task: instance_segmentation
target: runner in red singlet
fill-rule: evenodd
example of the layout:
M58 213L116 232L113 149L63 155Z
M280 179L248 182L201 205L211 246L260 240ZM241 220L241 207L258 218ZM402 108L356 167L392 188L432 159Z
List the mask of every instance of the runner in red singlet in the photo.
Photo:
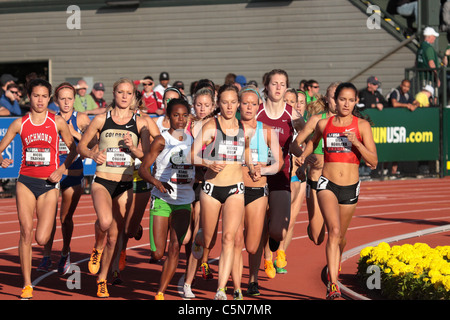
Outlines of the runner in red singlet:
M322 174L317 183L317 194L320 208L325 220L328 233L328 238L326 246L326 253L329 275L329 282L327 288L327 299L333 299L341 296L337 281L341 255L346 244L345 234L354 213L358 199L360 187L359 174L359 165L361 157L372 168L376 167L378 162L376 147L369 122L356 116L355 109L357 98L357 90L352 83L342 83L335 90L336 110L336 115L326 119L322 119L318 121L313 138L308 143L305 151L298 159L297 163L301 166L317 146L319 142L323 137L324 155L324 162Z
M47 108L51 95L52 90L51 86L46 80L36 79L31 82L27 90L30 101L30 113L12 122L0 144L0 159L1 167L5 168L12 164L15 159L2 159L1 154L14 138L17 133L21 136L23 150L22 161L16 186L16 200L20 230L19 251L20 261L24 284L21 296L22 299L30 299L33 295L33 289L31 279L33 226L34 228L33 214L36 209L37 221L35 239L39 245L44 246L50 239L56 216L56 211L59 194L59 183L65 171L75 159L76 153L74 141L66 121L60 116L50 113ZM59 134L70 151L65 162L59 165Z

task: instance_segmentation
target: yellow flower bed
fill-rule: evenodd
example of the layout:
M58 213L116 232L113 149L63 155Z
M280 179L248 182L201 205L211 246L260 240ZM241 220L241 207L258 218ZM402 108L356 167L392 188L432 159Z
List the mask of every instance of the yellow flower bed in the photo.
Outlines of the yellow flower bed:
M388 299L406 299L411 300L416 299L427 300L450 299L450 246L439 246L435 248L430 248L427 244L421 243L398 245L391 246L384 242L375 247L367 247L361 250L358 265L358 274L365 285L370 279L373 273L367 272L369 266L378 266L380 279L380 292L382 296Z

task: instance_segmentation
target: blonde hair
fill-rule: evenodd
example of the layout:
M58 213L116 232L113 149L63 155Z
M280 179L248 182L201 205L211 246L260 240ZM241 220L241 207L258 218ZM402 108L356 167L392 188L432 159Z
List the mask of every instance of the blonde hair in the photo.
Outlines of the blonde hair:
M325 111L326 105L326 104L322 96L321 96L316 99L318 100L311 101L311 102L307 104L306 109L307 114L307 118L309 118L313 115L319 114Z
M116 81L113 85L113 92L115 92L117 88L120 84L125 84L123 83L129 84L132 86L133 90L133 98L129 107L133 111L139 108L139 102L136 97L136 90L137 90L136 86L132 80L128 78L120 78L120 79ZM111 109L115 107L115 101L113 97L113 100L110 105Z

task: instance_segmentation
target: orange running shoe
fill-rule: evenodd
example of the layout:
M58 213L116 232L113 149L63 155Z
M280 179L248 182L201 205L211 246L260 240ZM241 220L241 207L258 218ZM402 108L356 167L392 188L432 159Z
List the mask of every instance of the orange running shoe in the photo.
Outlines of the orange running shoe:
M270 279L273 279L276 275L276 271L274 267L273 262L270 260L266 260L265 258L264 262L264 266L265 272Z
M276 262L276 266L279 268L284 268L287 264L285 251L283 250L277 250Z
M100 263L103 250L98 250L94 248L91 254L90 259L88 264L88 268L91 274L97 274L100 268Z
M26 285L22 290L21 298L24 299L31 299L33 296L33 287L30 285Z
M162 292L158 292L156 296L155 295L155 300L164 300L164 294Z
M108 298L109 296L109 294L107 288L107 284L106 280L98 280L97 283L98 290L97 293L97 297L102 298Z

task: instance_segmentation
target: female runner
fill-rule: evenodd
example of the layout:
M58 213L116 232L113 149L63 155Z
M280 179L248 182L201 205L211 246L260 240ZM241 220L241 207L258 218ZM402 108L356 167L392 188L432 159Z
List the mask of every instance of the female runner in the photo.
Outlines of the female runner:
M220 114L215 118L211 119L203 126L201 134L196 137L192 147L191 156L193 165L207 167L200 197L200 222L203 233L198 233L194 242L192 253L201 258L202 246L211 249L211 243L219 221L219 214L222 208L222 249L219 261L218 288L214 300L226 300L226 284L230 275L233 264L235 236L244 214L244 187L242 170L241 166L245 156L245 148L246 144L243 126L235 117L239 102L238 89L232 85L223 85L218 92L218 104L220 108ZM251 175L254 176L253 166L250 164ZM207 146L201 158L203 145Z
M269 205L268 230L270 251L266 250L265 257L265 268L273 269L272 258L271 252L277 251L279 247L279 243L284 240L288 231L291 213L291 192L290 188L291 172L291 164L289 151L294 132L293 121L299 119L300 115L292 112L292 107L284 102L284 95L289 84L288 74L283 70L275 69L266 74L264 86L264 91L267 97L265 103L261 104L257 114L256 119L272 127L278 133L279 141L282 150L284 165L282 170L275 174L267 177L269 192ZM286 265L285 255L276 255L277 267L282 268ZM268 275L274 273L268 271Z
M138 173L141 162L137 157L136 159L133 174L133 199L130 207L126 215L125 228L119 237L117 251L120 254L116 254L111 270L112 274L112 284L117 285L123 283L122 279L120 277L120 271L124 270L126 266L126 250L129 238L135 238L135 240L140 240L143 234L143 229L141 222L150 197L152 186L151 184L143 180ZM137 116L144 118L147 122L150 139L149 143L151 143L155 137L160 134L158 127L151 117L145 113L146 107L142 99L142 94L138 91L136 91L137 102L135 112ZM141 142L138 146L142 151Z
M164 293L176 270L178 264L180 249L189 226L190 222L191 204L194 200L194 192L193 187L195 171L193 166L190 162L190 152L193 139L191 135L184 132L190 112L189 103L183 99L172 99L167 106L166 114L170 121L170 128L155 139L151 145L150 152L146 154L139 169L140 176L146 181L154 185L150 210L150 231L151 251L154 259L158 260L162 258L165 251L168 233L170 239L167 258L163 267L160 284L154 300L164 300ZM148 170L156 160L156 171L153 177Z
M245 189L245 214L236 238L235 255L234 266L232 274L235 289L234 294L234 299L242 299L240 287L242 274L242 251L244 244L249 256L249 281L247 293L249 295L255 296L259 295L258 280L258 274L262 256L264 244L268 241L263 236L268 200L267 176L272 175L280 171L283 165L282 152L276 134L272 128L256 120L255 116L258 110L260 101L260 96L256 89L247 87L241 90L240 95L241 104L240 106L241 122L243 123L246 135L251 140L249 145L251 156L251 160L254 165L255 171L259 172L260 178L256 183L251 177L247 166L242 166ZM272 152L271 163L268 158L269 148Z
M34 223L32 218L36 209L37 221L35 239L39 245L44 246L50 239L55 221L59 191L59 183L65 171L72 163L76 156L75 144L66 122L62 117L49 112L47 108L51 95L52 89L50 83L41 79L34 79L28 86L27 91L30 101L30 113L12 122L0 144L0 155L1 167L5 168L13 163L13 159L3 159L1 154L14 138L16 134L20 135L22 142L22 161L16 186L16 199L19 222L20 226L19 255L24 284L21 296L25 300L33 297L33 289L31 279L32 253L32 243ZM59 148L59 135L70 151L64 163L60 165L58 156Z
M322 139L314 150L312 155L307 158L308 168L306 200L307 204L309 223L307 229L307 233L310 239L314 244L319 245L323 242L325 234L325 226L323 217L318 204L316 192L317 186L317 182L322 172L323 164L323 156ZM308 141L309 138L312 137L318 121L322 119L327 119L335 114L336 107L336 103L334 99L335 90L340 83L336 82L330 84L328 88L323 103L322 99L316 100L308 105L308 112L309 118L304 129L300 132L295 141L294 146L299 146ZM314 105L318 107L313 110Z
M191 227L186 236L188 238L189 242L185 238L186 246L186 250L188 258L188 262L186 270L184 287L183 288L185 298L195 298L195 296L192 292L191 286L199 265L202 272L202 277L206 280L210 280L213 276L208 263L209 249L204 247L201 259L196 259L190 252L191 242L199 230L200 222L200 203L199 198L201 190L201 186L204 179L205 167L195 167L195 181L194 185L195 197L193 204L193 211L191 223ZM196 91L193 96L193 107L195 112L195 116L190 121L187 126L187 131L195 138L201 131L203 124L216 114L216 110L214 87L210 87L203 87ZM211 242L215 243L215 239Z
M322 174L317 183L317 195L320 208L325 220L328 233L328 238L326 246L326 254L329 276L329 281L327 287L327 299L334 299L341 296L340 290L337 284L338 271L342 252L346 244L345 234L354 213L358 199L360 187L359 172L358 168L361 158L372 168L376 167L378 161L375 144L369 122L356 116L357 89L350 83L342 83L335 90L336 110L336 115L329 118L319 120L316 127L313 138L308 142L305 152L297 160L299 166L303 165L307 156L309 156L318 145L323 137L324 157L324 162Z
M61 252L61 257L58 264L58 272L63 275L69 271L70 263L70 244L74 227L72 218L84 188L84 179L82 158L78 157L66 171L60 182L61 195L62 197L61 201L60 216L63 245ZM68 82L63 82L55 90L54 97L55 103L59 106L59 110L58 114L67 122L70 132L74 138L76 145L81 139L82 135L89 125L91 119L84 113L75 112L73 108L76 93L76 89ZM48 271L52 263L50 257L52 247L56 228L56 222L49 242L44 247L44 255L37 271ZM60 139L59 146L59 160L61 165L67 157L69 150L64 142ZM97 140L95 136L88 147L92 148L97 144Z
M132 197L134 158L141 158L149 149L149 135L147 121L141 117L137 117L133 110L136 104L135 97L136 88L132 80L123 78L115 82L113 89L114 98L111 110L104 114L98 115L93 119L78 145L77 149L82 156L93 159L97 164L96 171L92 186L92 197L97 216L97 220L95 224L95 244L88 264L89 270L93 275L98 273L97 288L98 286L97 296L103 298L109 297L106 280L111 262L113 258L118 237L123 230L125 222L125 214L131 205ZM97 152L88 149L88 142L99 133L99 148ZM142 144L142 150L138 148L139 139ZM103 246L106 238L106 247Z
M173 87L168 87L164 92L163 98L163 102L164 106L167 106L171 99L176 99L183 98L182 94L177 88ZM169 130L170 126L169 118L165 115L159 117L154 120L156 123L161 133L165 131Z

